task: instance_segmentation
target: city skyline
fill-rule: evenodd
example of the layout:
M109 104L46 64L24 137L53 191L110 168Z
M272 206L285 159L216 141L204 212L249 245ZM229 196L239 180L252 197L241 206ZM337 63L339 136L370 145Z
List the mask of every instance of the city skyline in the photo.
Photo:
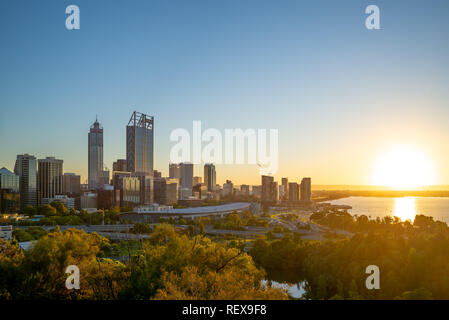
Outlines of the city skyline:
M104 163L111 169L113 161L126 158L126 120L134 109L156 117L154 168L168 175L170 132L179 127L191 131L192 121L201 120L205 128L275 128L279 130L279 169L274 178L289 177L298 182L304 176L313 176L314 184L345 185L374 185L372 175L376 168L376 159L392 149L410 145L431 160L436 176L432 184L449 186L449 152L440 145L449 138L446 121L449 115L449 97L444 85L449 82L446 58L449 54L449 41L446 34L449 24L444 14L449 8L447 1L435 1L431 7L422 2L398 1L377 1L381 12L381 30L372 31L365 28L365 2L327 3L323 5L286 1L274 8L264 1L213 3L200 1L187 5L181 1L168 4L139 2L127 7L117 2L92 2L79 0L82 22L81 30L71 32L64 28L64 4L55 1L42 4L17 1L5 5L8 15L1 20L12 27L0 29L5 46L0 63L4 76L0 80L0 164L12 171L16 155L28 153L40 158L51 156L64 160L65 171L81 174L83 183L88 177L86 134L97 113L104 128ZM237 184L259 184L259 168L254 165L217 165L217 182L223 183L228 179ZM195 165L194 175L202 176L202 166ZM21 130L12 119L20 119Z

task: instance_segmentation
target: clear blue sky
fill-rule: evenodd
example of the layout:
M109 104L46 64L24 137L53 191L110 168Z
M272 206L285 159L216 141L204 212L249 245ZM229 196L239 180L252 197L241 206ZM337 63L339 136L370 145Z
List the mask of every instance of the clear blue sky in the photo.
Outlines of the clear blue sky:
M447 147L449 134L449 0L415 1L346 0L312 1L211 0L203 1L146 1L52 0L38 1L2 0L0 10L0 165L12 169L17 154L28 153L41 157L52 155L64 160L64 171L81 173L87 179L87 132L96 115L104 128L105 164L110 167L115 159L125 157L125 127L133 109L155 116L155 168L167 174L170 148L169 135L174 128L191 128L193 120L201 120L205 128L279 128L280 142L280 168L277 176L289 176L293 181L311 175L316 184L367 184L373 157L392 144L416 144L435 160L441 184L449 184L449 161ZM257 166L224 166L219 168L218 181L229 178L238 183L259 183ZM65 28L65 7L71 4L79 5L81 13L81 30L69 31ZM365 7L370 4L379 5L381 13L381 30L371 31L365 28Z

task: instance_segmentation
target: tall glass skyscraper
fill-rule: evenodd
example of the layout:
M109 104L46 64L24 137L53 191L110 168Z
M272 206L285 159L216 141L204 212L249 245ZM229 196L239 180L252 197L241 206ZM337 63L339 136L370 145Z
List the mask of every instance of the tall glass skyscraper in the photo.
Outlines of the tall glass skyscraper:
M126 128L126 149L127 171L134 173L131 175L138 177L140 181L140 185L141 193L140 200L142 204L146 204L153 203L154 197L153 182L153 158L154 154L153 149L153 140L154 118L148 115L134 111L130 119Z
M100 178L100 172L103 171L103 129L99 123L96 118L96 120L91 127L88 136L88 181L89 189L95 189L101 186L99 182Z
M126 128L126 142L127 150L126 148L127 170L131 172L144 172L153 175L153 135L154 117L134 111Z
M28 205L37 206L37 162L35 157L28 154L18 155L16 161L14 170L15 174L19 175L20 183L20 196L21 210Z

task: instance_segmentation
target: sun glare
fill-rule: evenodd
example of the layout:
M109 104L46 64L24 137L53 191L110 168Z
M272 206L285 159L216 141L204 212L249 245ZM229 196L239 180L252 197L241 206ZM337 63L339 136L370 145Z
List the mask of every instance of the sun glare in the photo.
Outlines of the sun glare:
M398 148L388 152L383 155L376 161L372 179L373 184L380 186L384 186L400 190L409 189L414 189L435 184L436 176L433 164L430 158L424 153L412 148Z

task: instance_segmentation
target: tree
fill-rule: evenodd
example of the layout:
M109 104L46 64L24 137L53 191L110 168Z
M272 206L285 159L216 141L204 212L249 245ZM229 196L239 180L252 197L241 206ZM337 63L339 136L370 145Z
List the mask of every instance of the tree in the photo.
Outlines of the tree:
M152 231L152 229L148 224L144 223L136 223L130 230L131 233L140 234L150 234Z
M36 208L30 205L28 205L24 207L23 213L30 216L33 216L37 214L37 212Z

